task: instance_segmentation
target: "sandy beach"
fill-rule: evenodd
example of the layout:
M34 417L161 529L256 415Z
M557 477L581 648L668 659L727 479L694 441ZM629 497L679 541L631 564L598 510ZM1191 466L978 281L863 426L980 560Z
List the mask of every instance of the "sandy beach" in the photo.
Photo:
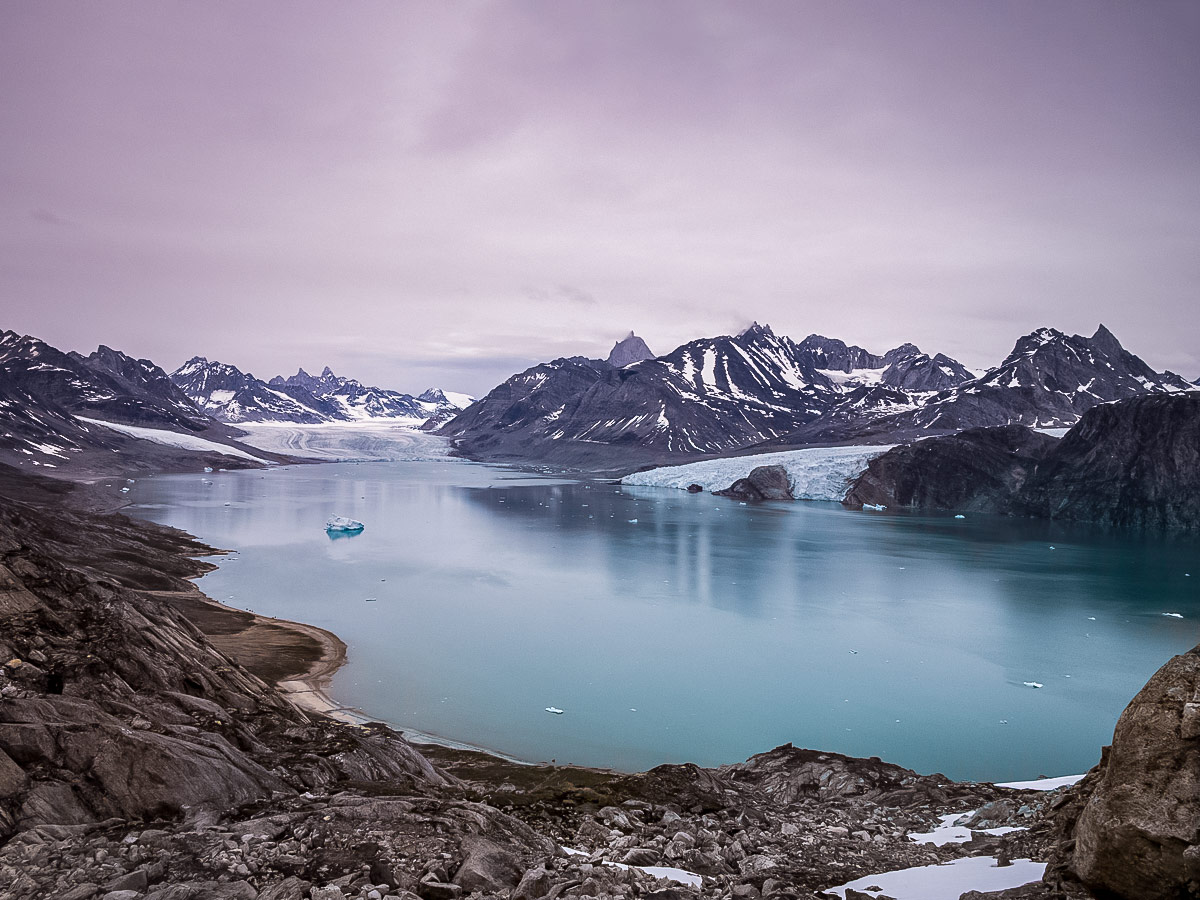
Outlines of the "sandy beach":
M252 673L278 688L293 703L306 711L319 713L350 722L360 722L366 718L360 711L338 705L327 693L333 676L346 660L346 644L332 632L309 624L264 616L227 606L209 597L197 588L182 592L153 592L155 596L170 602L220 650Z

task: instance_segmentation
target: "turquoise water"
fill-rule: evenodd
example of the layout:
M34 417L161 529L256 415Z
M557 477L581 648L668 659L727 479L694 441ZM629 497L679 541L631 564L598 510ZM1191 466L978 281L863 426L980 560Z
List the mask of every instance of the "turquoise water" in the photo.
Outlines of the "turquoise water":
M888 761L961 779L1005 780L1082 772L1096 762L1123 707L1166 659L1200 641L1200 545L1013 520L856 513L828 503L743 505L710 495L531 476L469 463L442 461L295 466L275 470L153 477L132 485L133 514L186 529L212 545L240 551L200 581L207 594L232 605L324 626L347 641L350 661L333 680L333 697L390 722L524 758L639 770L664 762L729 763L786 742ZM331 541L322 528L331 513L366 522L361 535Z

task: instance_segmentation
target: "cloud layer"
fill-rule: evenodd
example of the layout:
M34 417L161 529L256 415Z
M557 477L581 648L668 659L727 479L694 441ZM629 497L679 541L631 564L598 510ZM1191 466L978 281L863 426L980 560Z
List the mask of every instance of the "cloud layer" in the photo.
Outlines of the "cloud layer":
M1154 365L1200 375L1196 289L1200 273L1200 8L1195 4L1022 3L562 2L46 3L0 7L0 289L7 326L80 350L103 342L172 366L196 352L266 375L323 365L409 391L430 384L481 392L527 362L562 354L601 355L632 327L661 353L694 336L733 331L756 319L797 337L818 331L881 350L907 339L978 366L998 362L1019 334L1042 324L1089 333L1101 320Z

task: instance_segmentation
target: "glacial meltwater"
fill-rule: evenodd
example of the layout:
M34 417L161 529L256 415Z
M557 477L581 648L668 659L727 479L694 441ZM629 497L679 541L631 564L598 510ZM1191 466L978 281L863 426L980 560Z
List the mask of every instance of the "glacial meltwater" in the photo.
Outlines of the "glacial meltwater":
M959 779L1011 780L1082 772L1095 763L1122 709L1160 664L1200 640L1200 547L1195 540L1151 538L1029 521L846 511L832 502L744 504L710 495L532 475L448 459L422 461L320 464L251 471L151 477L131 485L132 513L185 529L213 546L237 551L199 582L205 593L231 605L327 627L348 643L349 661L332 682L333 698L392 724L525 758L639 770L664 762L729 763L783 743L868 756ZM324 529L331 514L364 522L364 532L346 537Z

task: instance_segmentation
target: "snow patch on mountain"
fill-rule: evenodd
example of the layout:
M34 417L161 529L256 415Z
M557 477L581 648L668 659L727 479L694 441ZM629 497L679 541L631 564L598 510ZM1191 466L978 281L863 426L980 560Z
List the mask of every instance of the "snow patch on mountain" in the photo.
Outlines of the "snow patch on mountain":
M811 448L746 456L728 457L675 466L662 467L625 476L620 482L624 485L685 489L692 484L698 484L706 491L723 490L758 466L781 465L787 472L793 496L804 500L840 501L846 494L849 484L863 472L871 460L887 451L891 446L874 445L824 448Z
M238 448L202 438L191 434L183 434L166 430L120 424L81 416L76 416L79 421L109 429L132 437L185 450L200 452L212 452L270 465L268 461L252 455Z

